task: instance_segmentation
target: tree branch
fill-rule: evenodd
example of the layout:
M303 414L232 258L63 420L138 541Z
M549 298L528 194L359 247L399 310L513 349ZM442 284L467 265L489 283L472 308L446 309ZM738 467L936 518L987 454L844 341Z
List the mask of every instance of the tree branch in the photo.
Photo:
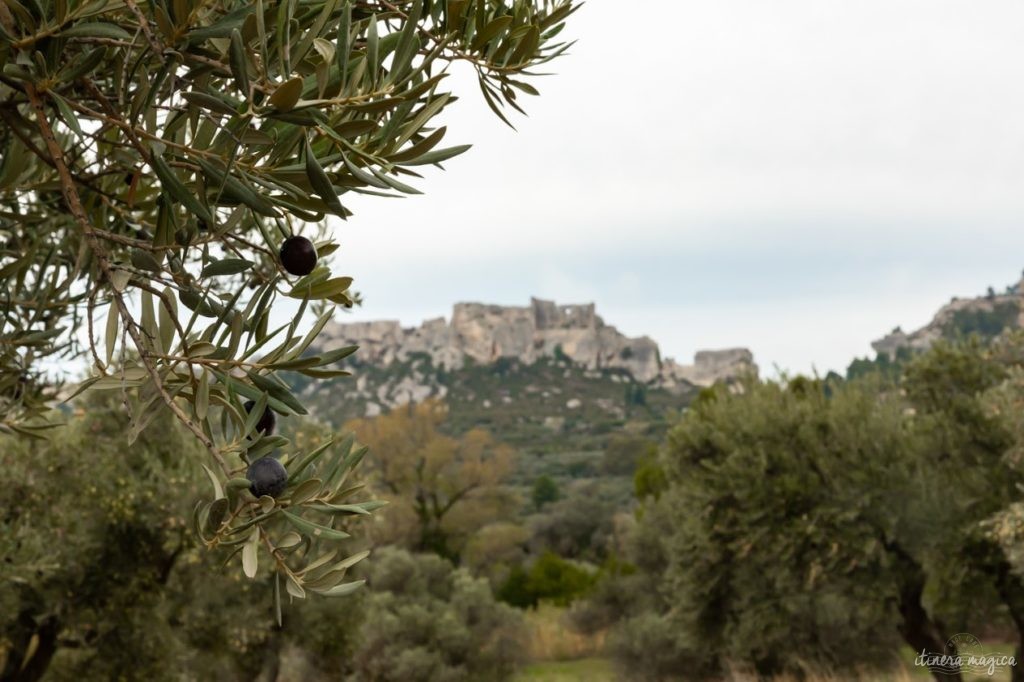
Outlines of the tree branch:
M41 99L33 84L25 83L25 90L35 114L41 134L59 175L62 193L73 217L88 241L106 278L111 284L113 303L116 307L148 373L163 401L179 420L196 436L227 475L230 470L226 462L212 440L182 409L167 392L159 374L149 357L147 347L122 295L112 284L112 269L103 246L94 230L81 202L75 183L64 161L63 153L47 120Z

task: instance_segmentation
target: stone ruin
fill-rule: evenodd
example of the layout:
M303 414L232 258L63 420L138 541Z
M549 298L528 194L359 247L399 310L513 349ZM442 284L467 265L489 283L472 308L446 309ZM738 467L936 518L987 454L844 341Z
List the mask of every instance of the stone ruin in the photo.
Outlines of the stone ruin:
M647 336L629 338L605 322L596 312L594 304L560 305L550 301L533 298L529 306L516 307L471 303L456 303L449 323L443 318L429 319L418 327L402 328L397 320L328 324L322 336L333 345L359 345L358 362L386 366L416 354L426 354L435 366L456 370L462 368L468 358L479 364L489 364L504 358L530 365L541 358L563 358L590 370L614 369L625 370L637 381L672 388L682 384L708 386L718 381L735 379L748 372L758 372L751 353L748 349L705 350L697 353L693 365L683 365L661 357L657 343Z

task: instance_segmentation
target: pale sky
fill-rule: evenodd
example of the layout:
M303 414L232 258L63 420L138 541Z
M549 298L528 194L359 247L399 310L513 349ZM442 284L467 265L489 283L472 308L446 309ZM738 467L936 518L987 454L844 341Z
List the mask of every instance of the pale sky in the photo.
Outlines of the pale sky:
M557 74L533 81L543 94L526 102L530 116L514 118L515 133L489 113L472 78L460 72L450 85L461 98L442 118L450 130L445 144L474 143L474 148L417 184L426 195L394 201L362 196L348 201L357 214L338 228L337 270L353 275L366 303L351 319L400 319L407 327L449 312L456 300L525 305L533 295L568 303L593 301L606 322L631 335L650 335L666 355L688 362L697 349L746 345L769 375L775 366L791 371L841 369L894 326L918 327L954 295L971 295L1018 280L1024 260L1024 2L922 0L649 0L643 3L589 0L563 33L579 41L570 54L550 66Z

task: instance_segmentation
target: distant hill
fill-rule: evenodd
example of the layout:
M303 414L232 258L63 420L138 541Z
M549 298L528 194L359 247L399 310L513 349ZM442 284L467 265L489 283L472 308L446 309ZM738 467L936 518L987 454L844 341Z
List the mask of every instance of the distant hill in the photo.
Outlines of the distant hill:
M648 337L628 338L597 315L594 304L562 305L533 298L529 306L510 307L472 303L456 303L450 320L432 319L417 327L403 329L397 321L328 324L319 338L324 347L361 346L348 364L354 376L325 381L298 383L304 401L317 415L337 425L353 417L372 416L398 405L443 397L450 407L449 427L455 431L482 425L507 442L532 451L601 448L608 433L631 421L659 421L684 407L701 387L758 372L751 353L746 348L699 352L689 366L662 357L657 344Z
M985 295L966 298L954 298L939 309L929 323L909 333L899 327L870 344L876 353L875 359L854 359L847 371L847 379L878 369L889 373L898 372L900 364L918 352L926 350L938 340L953 340L975 335L987 340L992 339L1009 330L1024 328L1024 278L1020 282L1008 286L999 294L991 286Z
M976 334L986 338L993 338L1005 330L1024 327L1024 291L1020 283L1009 286L1001 295L990 289L987 295L964 299L956 298L941 308L927 325L908 334L897 328L884 337L872 343L873 350L894 359L899 349L925 350L937 340L944 338L948 339Z

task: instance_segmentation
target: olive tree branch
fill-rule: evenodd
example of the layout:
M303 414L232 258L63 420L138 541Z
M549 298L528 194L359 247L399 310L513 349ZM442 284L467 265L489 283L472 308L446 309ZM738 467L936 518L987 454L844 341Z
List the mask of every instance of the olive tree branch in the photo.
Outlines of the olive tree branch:
M163 401L172 412L200 441L225 473L229 471L228 465L210 437L187 415L168 393L158 372L149 357L148 350L137 325L129 310L122 294L113 286L112 269L104 247L92 226L82 204L74 181L64 161L63 153L47 120L42 101L33 84L25 83L24 88L36 117L41 134L59 175L61 190L70 211L90 245L107 280L111 284L112 304L117 306L118 311L148 373Z

